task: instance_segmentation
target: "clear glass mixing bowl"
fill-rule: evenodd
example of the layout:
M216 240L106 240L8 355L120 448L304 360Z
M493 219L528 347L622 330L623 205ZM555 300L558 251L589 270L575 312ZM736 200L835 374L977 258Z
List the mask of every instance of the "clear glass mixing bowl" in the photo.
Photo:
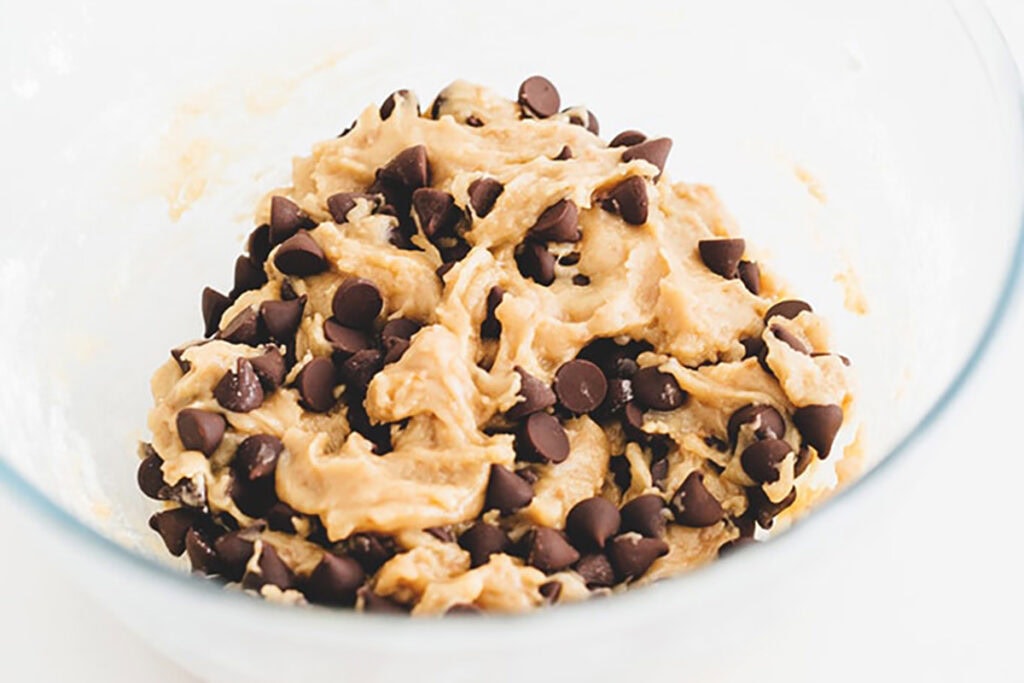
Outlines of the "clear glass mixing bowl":
M679 674L680 660L695 680L729 671L729 663L711 655L716 637L752 644L762 626L753 615L766 588L794 592L842 517L856 516L886 465L932 423L969 373L995 329L1020 264L1024 162L1018 77L981 2L691 2L612 4L440 2L419 4L377 1L343 3L178 3L155 21L147 4L24 3L10 32L11 81L3 92L6 223L0 231L0 378L0 485L24 504L52 552L74 580L162 651L210 680L398 680L418 676L449 680L520 680L520 667L585 675ZM198 292L205 283L225 289L258 196L288 179L288 159L341 130L363 106L402 86L415 89L424 101L456 76L482 82L511 95L522 77L543 72L560 87L565 102L589 105L607 137L628 126L675 138L670 174L715 185L762 257L831 320L840 349L856 361L867 456L876 470L779 538L701 571L630 594L524 617L418 621L268 605L191 578L166 561L145 525L151 506L134 490L135 446L145 435L149 375L171 347L199 328ZM868 304L866 316L851 312L860 294ZM622 657L623 652L672 653L664 656Z

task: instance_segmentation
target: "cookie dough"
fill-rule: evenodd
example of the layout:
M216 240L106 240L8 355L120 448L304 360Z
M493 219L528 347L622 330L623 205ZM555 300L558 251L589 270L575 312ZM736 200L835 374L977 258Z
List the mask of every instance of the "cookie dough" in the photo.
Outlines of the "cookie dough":
M350 128L294 162L292 186L270 192L259 206L246 254L237 258L232 292L203 291L204 339L177 347L152 380L151 443L143 446L138 485L166 507L150 520L172 554L187 554L193 568L273 599L427 615L489 611L516 612L619 590L686 571L755 536L792 510L825 458L841 458L832 448L852 399L847 359L831 352L827 329L807 303L785 298L769 274L748 257L745 244L709 187L671 182L663 170L673 142L630 130L603 141L594 115L581 107L563 109L552 83L535 76L522 84L516 102L461 80L443 90L423 113L413 93L400 90L362 113Z

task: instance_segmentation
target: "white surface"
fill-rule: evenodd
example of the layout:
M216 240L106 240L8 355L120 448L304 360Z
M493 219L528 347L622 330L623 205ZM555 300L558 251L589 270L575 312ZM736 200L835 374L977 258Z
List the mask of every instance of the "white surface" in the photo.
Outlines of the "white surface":
M1010 677L1019 625L1021 590L1011 575L1021 556L1006 530L1017 515L1016 491L1024 462L1007 444L1014 405L1007 398L1022 378L1016 351L1024 340L1024 307L1018 298L1011 321L964 395L949 409L941 426L915 447L923 456L890 471L885 490L899 492L873 510L865 509L863 525L830 560L844 591L842 598L801 604L800 611L787 617L803 619L814 631L835 634L833 645L809 651L798 642L778 643L780 656L800 658L797 667L765 667L781 680L812 680L824 676L853 679L868 674L927 672L945 679L1004 680ZM191 679L149 651L145 645L68 588L58 572L33 558L32 543L19 528L18 512L0 500L0 534L9 559L0 568L4 625L0 629L0 654L12 680L186 681ZM1012 0L992 3L1020 55L1024 55L1024 8ZM836 653L846 653L851 659L833 672ZM980 485L988 473L996 476L993 484ZM771 642L772 630L766 625L764 639ZM775 678L762 672L758 680ZM753 671L763 665L752 661Z

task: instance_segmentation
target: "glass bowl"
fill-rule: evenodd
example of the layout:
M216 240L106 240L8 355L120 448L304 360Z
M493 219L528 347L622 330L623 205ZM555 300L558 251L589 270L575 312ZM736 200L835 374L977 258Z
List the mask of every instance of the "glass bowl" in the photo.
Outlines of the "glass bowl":
M179 3L155 22L148 5L45 3L23 5L11 43L11 87L4 91L7 223L0 232L0 317L7 333L0 340L0 484L22 502L47 549L77 584L166 654L209 681L275 681L329 676L338 680L520 680L523 670L607 676L679 675L681 661L695 680L726 676L735 663L722 655L721 640L744 644L759 641L766 594L797 594L844 520L858 519L884 471L935 420L977 361L998 324L1020 265L1024 160L1018 75L982 2L963 0L934 3L695 2L572 5L551 3L343 3ZM762 259L830 320L841 350L855 360L868 475L777 538L701 570L628 594L526 616L423 621L270 605L191 577L165 558L145 523L153 507L135 491L136 443L145 437L149 374L199 323L198 294L206 283L224 290L261 193L287 182L290 158L338 132L365 106L399 87L413 88L424 101L459 76L512 95L521 79L535 72L553 79L567 103L588 105L598 116L605 136L633 127L675 139L668 170L674 178L714 184ZM773 619L777 633L800 633L794 619Z

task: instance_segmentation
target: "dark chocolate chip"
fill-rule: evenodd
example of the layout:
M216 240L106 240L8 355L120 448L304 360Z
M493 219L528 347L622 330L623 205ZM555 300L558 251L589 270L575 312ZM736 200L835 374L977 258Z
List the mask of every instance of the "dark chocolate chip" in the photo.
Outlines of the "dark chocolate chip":
M740 261L737 267L739 277L750 293L756 295L760 295L760 271L757 263L749 261Z
M528 482L531 486L535 484L539 481L539 475L528 467L517 469L516 474L523 479Z
M374 375L383 368L383 354L377 349L366 349L357 352L345 361L339 369L339 375L348 388L364 393Z
M740 430L745 425L753 425L756 438L761 439L773 438L778 439L783 437L785 433L785 423L780 413L774 407L764 404L748 404L735 411L728 420L727 433L730 448L735 448Z
M338 134L337 138L343 138L349 133L356 128L357 121L353 121L350 125L343 129L341 133Z
M586 110L587 119L585 121L579 116L575 114L570 115L569 122L574 125L583 126L590 132L595 135L599 134L600 130L599 121L592 111Z
M654 538L661 537L664 533L666 525L666 520L663 514L665 507L665 502L661 496L654 494L644 494L632 500L621 508L622 531L639 533L644 536Z
M231 306L231 299L209 287L205 287L202 293L202 305L201 305L205 328L204 337L211 337L218 331L221 318L226 310Z
M362 604L362 610L365 612L382 614L403 615L408 614L409 610L407 607L395 601L377 594L367 586L364 586L357 591L357 597Z
M760 527L766 530L771 529L775 517L794 503L797 496L796 487L792 488L789 493L782 501L775 503L769 500L761 487L752 487L747 489L747 493L750 512Z
M217 563L223 576L230 581L240 581L244 575L246 566L254 551L254 543L242 537L241 532L235 531L223 535L214 542L214 547L217 557Z
M262 405L265 395L260 381L248 359L238 358L235 371L228 371L217 384L213 393L217 401L223 408L232 412L246 413L258 408Z
M286 365L285 358L276 347L269 347L262 355L250 358L250 362L254 371L259 379L266 395L272 393L283 384L286 373Z
M485 498L484 510L497 509L502 515L507 515L530 504L533 498L533 490L530 484L510 470L498 464L492 464Z
M515 371L520 377L520 388L517 395L522 399L505 414L509 419L518 420L526 416L555 405L556 399L555 392L545 383L526 372L523 368L516 366Z
M554 85L547 79L541 76L532 76L524 81L520 86L518 94L518 101L526 111L538 118L545 118L557 113L560 107L560 96Z
M220 444L228 424L222 414L198 409L187 408L179 412L176 419L177 430L180 438L186 449L201 452L208 457L214 453Z
M474 127L482 127L486 123L474 115L471 114L466 117L465 122L467 126Z
M681 388L673 375L662 372L655 367L646 367L638 370L632 378L632 387L635 398L642 406L653 410L666 411L678 408L682 405L687 397L686 392Z
M186 550L185 542L186 533L199 518L200 514L197 510L182 507L158 512L151 516L149 520L149 526L160 535L167 549L173 555L179 558Z
M699 240L698 246L701 259L708 269L720 276L727 279L734 279L738 277L738 267L745 249L745 240L738 238L718 239Z
M573 157L572 149L568 145L564 145L561 149L559 153L552 160L562 161L572 159Z
M391 537L370 533L357 533L350 537L347 543L349 555L358 561L367 574L373 574L397 553L397 546Z
M631 176L617 185L610 191L608 197L609 201L601 205L608 210L617 210L626 222L632 225L642 225L647 222L649 203L645 180L639 176Z
M805 442L816 450L820 459L825 459L830 453L833 442L843 420L843 411L839 405L811 405L798 408L793 412L793 421Z
M606 499L600 496L596 496L576 503L569 512L566 518L566 532L576 547L589 550L603 549L608 539L618 533L621 521L620 514L616 506Z
M443 543L453 543L456 539L450 527L446 526L438 526L436 527L431 527L424 530L424 531Z
M445 613L446 616L456 616L479 615L484 614L484 611L480 608L469 603L458 603L451 606Z
M333 363L327 358L319 357L311 360L301 371L296 379L296 385L298 389L303 407L313 412L325 413L331 410L335 403L334 391L336 371Z
M849 367L851 363L850 359L845 355L828 352L813 352L809 355L813 358L828 356L835 356L839 358L843 365ZM172 355L174 355L174 351L172 349Z
M476 567L486 564L492 554L507 552L511 544L507 535L498 527L478 520L457 539L460 546L471 554L471 567Z
M765 348L764 340L760 337L752 337L750 338L741 339L740 342L744 349L744 359L755 357L759 357L761 353Z
M282 300L289 301L298 298L298 296L290 280L285 279L280 286L280 295Z
M328 197L327 202L328 209L335 223L340 224L346 223L348 214L357 204L357 200L363 199L370 203L373 210L379 208L381 201L381 196L377 194L373 194L357 192L340 192Z
M269 233L270 243L274 245L280 244L298 233L299 229L310 229L316 226L293 201L283 196L273 196L271 203L271 215Z
M804 342L795 334L786 329L780 325L776 324L772 324L769 329L776 338L789 346L794 350L800 353L809 354L810 350Z
M601 409L607 415L613 415L622 411L633 398L632 385L631 380L616 377L608 380L608 387L605 399Z
M808 446L804 445L800 449L797 455L794 465L794 476L799 477L808 467L812 459L812 451Z
M372 344L369 336L366 332L341 325L334 319L325 321L323 330L325 338L331 345L334 351L344 360L359 351L370 348Z
M530 229L529 234L538 240L560 242L578 242L583 237L578 225L578 208L572 200L562 199L544 210Z
M670 548L663 540L655 538L646 538L638 534L630 533L614 538L609 544L607 552L611 564L620 580L625 580L635 578L645 573L658 558L668 554Z
M213 542L206 535L199 532L195 527L186 532L185 541L186 552L193 570L207 575L219 573L219 564L217 555L214 549Z
M759 484L766 484L773 483L779 480L780 474L779 468L784 460L794 450L788 443L780 439L765 439L751 443L741 454L741 462L743 469L750 478Z
M274 259L275 266L284 274L303 277L317 274L327 270L328 264L323 250L310 235L305 232L300 232L289 238L277 248Z
M612 587L615 583L615 573L606 555L598 553L594 554L583 555L573 568L581 577L589 589Z
M260 478L272 475L275 471L279 457L283 449L283 444L276 436L265 434L249 436L237 448L232 465L236 475L251 481Z
M554 272L555 258L544 245L528 239L522 246L522 250L515 257L520 274L535 281L542 286L550 286L554 281L555 277Z
M275 477L270 476L250 481L235 473L231 480L229 492L231 498L242 513L255 519L264 518L278 501L276 490Z
M310 601L317 604L344 606L354 605L356 598L356 592L365 581L366 576L360 564L352 558L326 553L310 575L303 592Z
M486 303L486 313L480 329L480 334L483 339L499 339L502 329L501 322L497 319L495 311L500 304L504 297L505 293L504 289L499 286L493 286L488 293Z
M372 327L374 322L382 309L383 301L379 290L373 282L360 277L352 277L347 279L337 288L332 301L332 311L336 320L344 326L357 329L368 329Z
M547 413L538 412L530 415L524 422L516 439L517 454L522 458L527 460L557 463L563 462L569 455L570 446L568 436L557 418Z
M384 365L390 364L396 362L401 359L410 346L410 342L408 340L395 337L390 337L382 340L382 345L384 352L383 361Z
M643 430L644 421L643 410L635 401L627 403L623 411L623 422L630 440L643 442L649 436Z
M633 130L626 130L616 135L609 143L609 147L631 147L643 143L647 139L646 135L639 131Z
M565 266L575 266L580 262L581 258L581 254L574 251L562 256L558 260L558 264Z
M463 216L462 211L456 206L454 198L451 194L434 188L423 187L414 191L412 195L412 207L418 219L420 228L427 239L433 242L441 238L454 237L456 227Z
M551 581L539 586L538 590L543 599L543 604L550 605L557 603L562 591L562 584L557 581Z
M704 486L702 473L695 471L690 473L673 496L669 505L678 524L689 527L707 527L719 523L724 517L724 512L720 503Z
M266 260L272 248L270 240L270 226L267 224L262 224L253 230L248 239L247 244L247 250L251 261L255 266L262 267Z
M410 340L422 327L420 323L412 319L399 317L392 319L386 322L382 328L380 334L381 340L385 341L390 338L406 340Z
M140 490L148 497L152 499L161 499L161 491L166 485L163 477L162 468L163 461L159 455L153 450L146 457L141 460L137 472L137 483Z
M438 246L438 250L441 257L444 262L456 262L461 260L467 256L471 249L468 243L460 238L454 238L454 242L449 246L444 246L445 243L453 241L450 239L441 240L442 244Z
M652 459L649 469L651 476L652 484L659 489L664 491L668 474L668 459L664 457Z
M527 553L526 562L546 573L557 572L568 568L580 559L580 554L569 542L562 532L548 527L538 527L529 532L526 542Z
M189 372L191 368L191 363L183 358L184 354L188 349L206 344L207 340L198 340L190 342L184 343L170 350L170 354L176 362L183 373Z
M411 92L407 89L401 89L388 96L379 108L379 114L382 121L387 120L392 114L399 99L410 98ZM417 115L419 115L419 108L417 103Z
M627 458L621 455L614 456L609 459L609 471L612 475L612 479L616 487L623 491L629 490L632 480L632 474L630 464Z
M560 403L566 410L578 414L589 413L601 405L605 398L608 386L606 377L598 366L587 360L575 359L562 365L555 374L554 389Z
M642 159L654 165L659 169L659 173L654 177L655 183L664 171L665 163L672 147L672 141L668 138L654 138L629 147L623 152L622 161L629 162L638 159Z
M355 431L371 442L375 454L382 455L392 451L391 435L391 425L386 423L376 424L371 423L370 419L365 410L363 402L363 397L360 391L354 391L350 389L346 394L346 399L348 403L348 411L347 416L350 427Z
M166 487L160 491L160 499L178 502L187 507L194 508L204 508L206 504L205 480L202 475L198 474L191 478L182 478L172 486Z
M292 340L300 324L307 299L304 294L301 298L285 301L265 301L261 303L259 314L262 321L271 338L282 343L286 343Z
M413 190L430 184L430 167L426 147L421 144L404 149L379 170L379 180L386 184L397 186L410 194Z
M504 192L504 186L494 178L483 177L475 180L468 186L468 193L470 205L477 217L484 218L491 212L497 199Z
M571 278L572 283L576 286L589 286L591 282L590 278L588 276L581 274L576 274Z
M232 298L236 298L245 292L261 288L268 280L267 274L261 266L253 263L248 256L238 256L236 260L234 275L234 287L230 295Z
M236 344L240 344L254 346L259 344L262 336L260 332L258 314L252 307L248 307L235 316L222 331L217 334L217 338Z
M812 308L808 303L798 300L785 300L775 304L769 308L764 317L766 323L773 317L778 315L788 319L795 319L802 311L813 312Z
M242 585L246 589L259 591L263 586L272 585L282 590L286 590L296 586L296 578L293 572L284 562L273 547L264 541L258 562L259 572L247 572L243 578Z
M268 527L273 531L291 534L296 534L294 519L303 515L284 502L278 501L271 506L265 513Z

